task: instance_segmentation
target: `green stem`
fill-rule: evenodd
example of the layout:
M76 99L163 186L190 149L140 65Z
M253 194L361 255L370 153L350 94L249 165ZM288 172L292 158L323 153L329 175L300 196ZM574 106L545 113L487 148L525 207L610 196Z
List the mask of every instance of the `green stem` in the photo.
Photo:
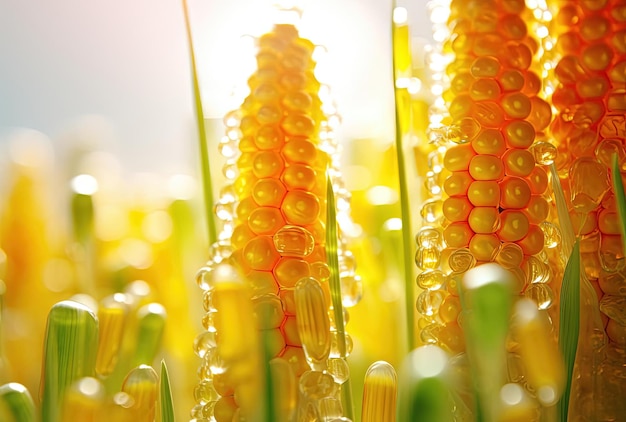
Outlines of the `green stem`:
M414 260L411 251L411 243L412 239L410 222L411 220L406 177L405 163L403 151L403 139L404 131L401 125L401 121L399 113L399 103L398 90L396 87L396 66L394 53L396 41L394 28L395 24L392 18L392 54L394 98L395 110L394 114L395 120L395 142L398 168L402 227L403 251L405 290L405 301L408 348L410 352L415 346L414 329L414 286L413 273L412 268ZM396 6L396 2L392 1L392 16Z
M208 232L208 241L210 246L217 241L217 231L215 221L213 217L214 204L209 157L203 109L199 86L197 68L194 50L188 9L186 0L182 0L188 43L190 52L190 56L194 96L194 102L197 122L198 136L200 151L202 179L205 206L206 220Z

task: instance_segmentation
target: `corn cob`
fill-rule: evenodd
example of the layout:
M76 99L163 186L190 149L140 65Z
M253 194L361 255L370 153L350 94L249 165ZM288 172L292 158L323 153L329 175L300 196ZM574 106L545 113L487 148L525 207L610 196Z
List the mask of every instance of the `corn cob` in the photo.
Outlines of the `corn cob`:
M558 150L557 165L568 202L569 210L576 234L581 237L581 255L586 275L597 293L604 328L592 333L594 341L585 343L585 348L589 350L588 358L580 362L579 368L581 379L572 399L581 415L596 420L605 420L624 415L626 409L617 397L623 397L626 392L626 384L622 380L623 366L626 361L626 321L623 310L624 256L615 201L610 180L611 157L616 153L624 177L626 153L624 147L626 136L626 4L622 1L603 1L559 1L554 4L560 9L555 16L554 27L559 34L556 45L559 60L554 70L555 87L552 102L558 113L551 127Z
M288 420L296 411L300 419L313 415L324 418L341 417L340 386L348 377L346 362L339 358L337 337L328 314L330 302L328 281L331 273L326 262L325 243L326 171L330 168L332 179L336 184L337 165L332 130L335 118L324 116L321 86L314 75L313 44L300 36L292 24L276 24L272 31L258 38L257 70L248 80L250 92L240 109L225 115L226 135L219 145L227 160L223 172L232 183L224 187L216 207L217 214L224 224L220 240L213 248L213 260L199 273L198 283L205 291L205 315L203 322L206 332L199 336L196 351L205 361L200 373L203 394L197 396L197 408L207 408L193 417L212 415L219 421L238 415L239 402L228 370L212 371L206 357L220 350L220 333L215 324L215 311L212 307L211 279L214 265L225 259L245 276L250 287L257 322L268 347L272 370L283 382L280 388L300 385L298 400L289 399L280 404L280 420ZM354 263L342 243L339 260L345 305L357 303L360 292L360 281L354 272ZM344 191L338 209L345 210L347 197ZM294 397L294 391L284 391L286 397ZM352 345L348 338L348 354Z

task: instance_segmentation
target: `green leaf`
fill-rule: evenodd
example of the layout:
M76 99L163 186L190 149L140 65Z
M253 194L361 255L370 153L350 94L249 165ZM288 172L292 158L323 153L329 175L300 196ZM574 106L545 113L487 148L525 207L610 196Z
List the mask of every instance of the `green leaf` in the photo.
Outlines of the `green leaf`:
M271 344L271 340L269 336L268 330L260 330L261 333L263 364L263 370L265 379L264 394L264 405L265 417L263 420L266 422L272 422L277 420L276 414L275 391L270 360L272 357L270 352ZM266 319L268 318L267 314L262 316Z
M150 303L142 307L137 311L138 325L138 329L135 354L132 364L133 368L142 364L152 366L153 361L160 348L166 321L166 312L164 307L157 303Z
M169 380L168 370L166 364L164 360L161 361L160 382L160 406L161 422L175 422L173 403L170 383Z
M338 238L335 199L331 179L327 175L327 184L326 245L325 245L328 264L330 271L330 278L329 282L330 288L331 302L333 307L335 326L337 333L338 345L341 359L347 358L345 325L343 315L343 307L341 289L341 284L339 275L338 252ZM353 417L353 405L350 378L342 386L342 391L345 415L352 420Z
M11 422L36 422L36 411L34 402L28 390L23 385L16 383L9 383L4 385L0 386L0 420Z
M415 345L414 296L414 282L413 271L414 259L411 252L412 238L411 218L408 191L408 184L406 178L405 161L403 147L403 139L410 129L404 128L402 122L406 122L408 117L403 114L410 113L403 101L401 89L396 87L397 65L394 53L398 48L395 32L396 25L392 19L391 25L392 29L392 53L394 100L395 104L395 146L397 157L402 227L404 273L405 285L405 308L407 324L407 342L409 350L412 350ZM396 6L396 2L392 1L392 17Z
M44 345L44 354L42 374L42 422L56 422L60 416L61 401L66 390L73 382L83 377L93 376L97 352L98 336L98 322L96 316L92 310L86 306L75 301L67 300L55 304L49 312Z
M555 163L551 163L550 169L552 185L560 228L562 237L562 251L565 256L569 256L573 247L576 238L564 193L556 167Z
M612 175L614 191L617 207L618 214L620 218L620 226L624 248L626 251L626 192L624 191L624 187L619 166L618 156L614 153L612 160Z
M201 96L191 28L188 9L186 0L182 1L185 20L185 24L189 49L192 75L193 93L197 124L199 146L201 163L202 181L205 205L206 221L208 233L208 241L210 246L217 241L217 233L216 222L214 212L213 186L211 176L210 164L203 108Z
M573 376L574 366L577 350L579 336L580 322L580 293L581 265L579 249L579 242L576 241L565 269L562 285L560 300L559 348L563 356L566 370L566 383L564 392L558 404L561 422L567 422L568 418L568 410Z

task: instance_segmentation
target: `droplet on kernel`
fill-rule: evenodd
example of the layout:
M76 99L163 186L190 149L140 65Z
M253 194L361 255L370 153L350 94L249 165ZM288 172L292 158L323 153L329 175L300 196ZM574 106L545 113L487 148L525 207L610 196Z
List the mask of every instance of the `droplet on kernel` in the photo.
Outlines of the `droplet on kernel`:
M283 256L293 256L302 257L310 255L314 249L315 243L313 236L307 229L299 226L287 225L278 230L274 236L273 239L276 250Z

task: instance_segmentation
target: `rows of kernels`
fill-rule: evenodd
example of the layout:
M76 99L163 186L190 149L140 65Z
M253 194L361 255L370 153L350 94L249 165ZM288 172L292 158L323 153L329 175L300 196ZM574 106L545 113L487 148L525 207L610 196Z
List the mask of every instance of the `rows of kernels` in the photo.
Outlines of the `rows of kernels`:
M547 188L547 175L542 167L536 166L532 146L537 135L545 130L551 119L550 107L540 96L541 80L531 65L536 43L528 34L522 15L528 13L523 2L509 1L471 2L452 2L449 23L452 33L445 47L454 58L446 70L450 82L448 90L444 93L450 115L443 121L462 135L451 139L442 163L447 176L442 185L444 200L442 206L443 232L426 226L417 235L418 249L416 263L424 271L417 279L418 285L425 290L418 299L417 307L422 316L422 341L439 343L453 353L464 350L463 341L456 341L454 335L461 332L458 323L460 308L456 286L459 274L479 263L496 261L517 275L519 293L528 289L531 279L528 262L544 248L544 235L540 226L547 216L549 207L544 195ZM549 288L541 292L548 296L553 295ZM432 283L433 278L445 281Z
M556 49L561 56L554 73L557 84L552 100L558 114L551 128L559 150L557 163L564 187L568 196L570 211L576 233L581 236L581 252L585 270L597 294L609 344L596 352L600 354L601 375L595 384L602 385L604 400L594 402L601 413L591 416L595 418L611 417L620 413L614 398L626 394L626 384L617 380L623 379L623 365L626 360L626 323L622 306L615 306L622 301L624 294L619 289L624 282L624 255L615 203L609 176L612 156L617 153L622 171L624 170L626 130L626 2L604 0L595 2L562 1L554 23L564 32L557 40ZM593 392L581 384L578 401L586 403Z
M254 310L273 366L282 368L280 376L285 376L284 364L291 368L287 372L298 378L313 365L306 360L300 333L295 286L299 280L314 277L322 293L321 298L316 296L316 315L327 315L330 303L328 283L329 272L325 254L325 220L326 170L337 167L338 159L332 153L338 150L333 138L333 116L325 117L320 96L324 93L314 75L313 46L308 40L299 37L296 28L290 25L276 25L272 31L259 38L257 58L258 70L247 80L250 91L241 108L225 115L226 135L220 143L220 152L227 159L223 173L231 183L222 189L216 212L223 224L219 243L225 243L225 248L213 247L213 260L200 274L199 285L206 290L201 278L210 278L214 265L224 259L235 265L245 276L251 288ZM206 412L219 420L229 420L240 413L238 409L241 400L229 379L228 370L221 362L214 362L212 350L220 350L215 329L215 309L211 306L211 290L206 292L204 326L207 331L195 341L207 345L199 354L205 361L199 372L209 399ZM337 345L329 324L327 337L331 356L328 360L328 376L340 385L347 379L347 366L337 363ZM342 281L351 291L361 292L356 286L361 282L354 274L354 265L348 264L342 273ZM338 194L338 200L343 208L337 215L349 213L346 194ZM350 261L348 251L340 250L340 264ZM333 171L331 179L337 187L339 171ZM352 294L346 294L345 300L359 299ZM316 407L322 404L306 399ZM295 401L288 407L294 412Z

